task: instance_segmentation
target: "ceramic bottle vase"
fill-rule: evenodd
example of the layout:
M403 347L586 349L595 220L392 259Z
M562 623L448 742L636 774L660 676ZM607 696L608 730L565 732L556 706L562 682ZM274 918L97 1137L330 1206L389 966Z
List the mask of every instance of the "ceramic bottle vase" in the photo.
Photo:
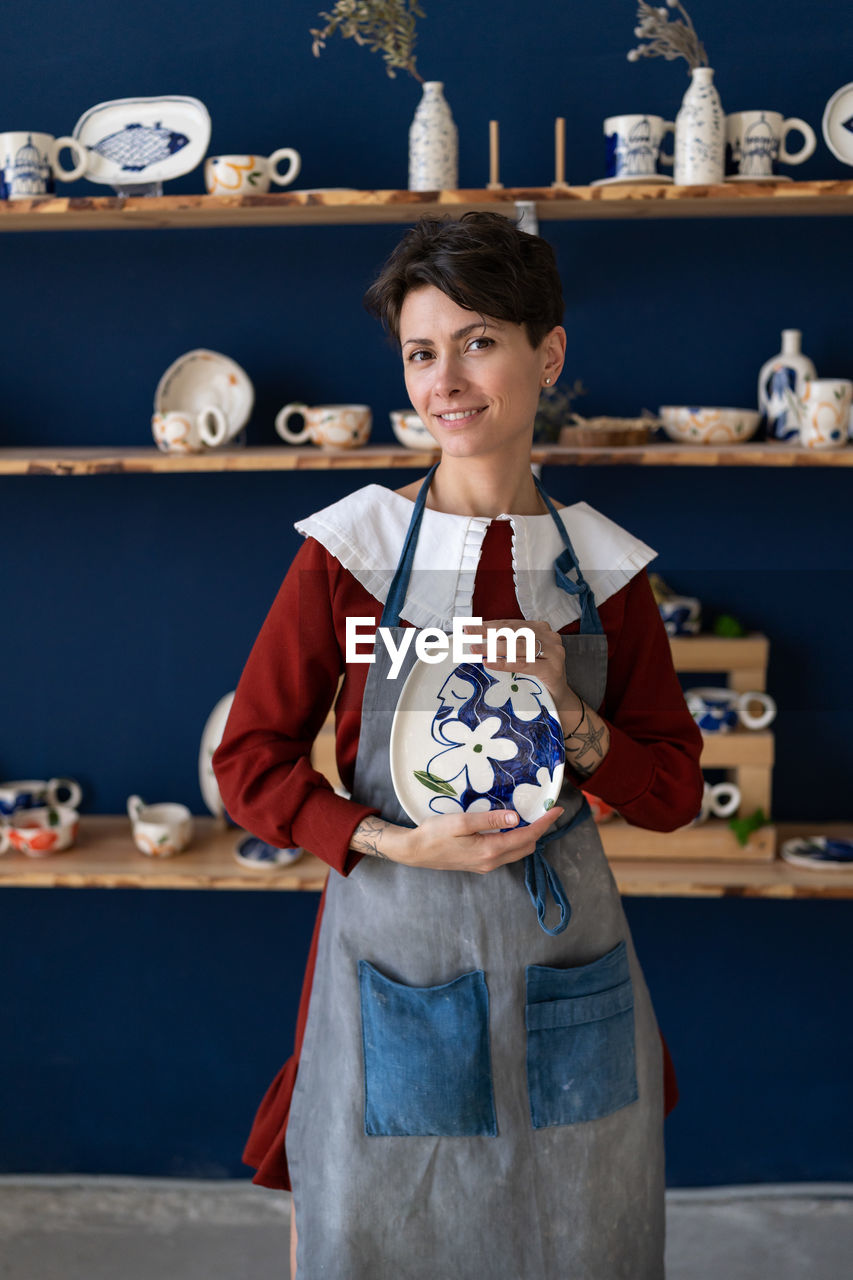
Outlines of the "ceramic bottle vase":
M422 96L409 131L409 189L414 191L451 190L458 188L458 133L449 107L444 97L442 82L424 82Z
M675 151L674 182L679 185L701 185L722 182L724 178L725 121L719 96L713 82L713 70L708 67L697 67L691 71L691 83L684 97L675 122Z
M782 331L782 350L762 366L758 381L758 402L768 440L792 441L799 437L799 428L797 420L791 409L789 395L793 394L798 400L802 398L805 381L816 378L816 370L811 360L801 352L801 331L791 329Z

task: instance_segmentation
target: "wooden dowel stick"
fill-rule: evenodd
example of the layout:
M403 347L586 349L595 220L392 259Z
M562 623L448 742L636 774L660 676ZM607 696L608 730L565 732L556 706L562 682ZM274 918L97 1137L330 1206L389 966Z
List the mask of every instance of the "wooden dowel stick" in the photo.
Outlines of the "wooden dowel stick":
M487 189L501 189L502 185L499 180L499 122L495 120L489 120L489 180Z
M558 116L555 120L555 175L554 186L565 186L565 118Z

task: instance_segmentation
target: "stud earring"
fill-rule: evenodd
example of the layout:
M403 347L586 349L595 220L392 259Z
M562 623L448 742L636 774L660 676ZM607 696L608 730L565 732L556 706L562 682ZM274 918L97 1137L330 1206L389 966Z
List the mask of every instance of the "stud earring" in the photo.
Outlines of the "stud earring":
M545 386L550 385L551 381L551 377L546 377L544 380Z

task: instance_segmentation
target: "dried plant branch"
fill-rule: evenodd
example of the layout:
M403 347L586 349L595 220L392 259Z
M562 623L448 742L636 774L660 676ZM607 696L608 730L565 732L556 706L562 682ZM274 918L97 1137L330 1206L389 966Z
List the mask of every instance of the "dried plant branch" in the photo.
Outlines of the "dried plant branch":
M642 57L662 56L669 61L682 56L686 60L691 71L700 66L708 66L708 58L704 47L699 39L689 15L679 0L667 0L666 7L654 7L643 0L639 0L637 16L638 24L634 30L634 35L648 42L630 50L627 56L628 60L635 61ZM676 9L682 16L682 21L675 17L670 21L669 9Z
M337 0L331 13L321 12L318 16L327 23L322 29L311 29L313 55L318 57L328 38L339 31L343 38L352 38L356 44L368 46L371 51L382 53L388 76L395 79L397 69L407 71L419 82L424 82L417 69L414 48L416 41L416 18L426 16L416 0Z

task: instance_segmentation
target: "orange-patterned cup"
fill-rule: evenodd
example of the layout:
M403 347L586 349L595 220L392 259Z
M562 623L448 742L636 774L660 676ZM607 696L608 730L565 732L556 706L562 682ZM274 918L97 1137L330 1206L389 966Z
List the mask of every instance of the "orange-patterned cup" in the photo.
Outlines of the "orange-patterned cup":
M310 407L300 402L294 402L284 407L275 418L275 428L280 437L287 442L296 445L310 441L323 447L342 448L353 448L363 446L369 438L372 425L372 414L369 406L356 404L325 405ZM290 429L289 420L296 414L303 419L303 429L297 432Z

